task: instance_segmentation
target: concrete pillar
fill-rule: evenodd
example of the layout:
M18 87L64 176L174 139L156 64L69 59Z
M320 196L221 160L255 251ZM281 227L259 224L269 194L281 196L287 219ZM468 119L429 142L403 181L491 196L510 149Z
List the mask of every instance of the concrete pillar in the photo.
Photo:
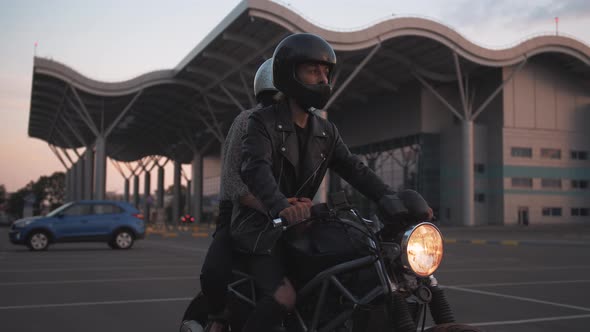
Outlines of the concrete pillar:
M172 224L178 224L181 212L181 207L180 203L181 197L181 163L177 161L174 161L174 176L173 174L174 182L173 192L172 213Z
M64 198L65 202L66 202L70 201L69 197L70 193L70 171L71 170L67 169L65 171L65 189Z
M202 207L203 185L203 159L201 153L196 152L193 157L192 166L192 199L191 203L192 209L190 210L192 215L195 219L195 221L199 223L203 222L202 215Z
M74 164L72 164L70 172L71 172L70 177L70 189L71 187L70 196L70 200L72 201L76 200L76 176L77 170L75 162Z
M78 163L73 163L72 166L72 201L74 201L78 200Z
M143 204L144 218L147 223L151 220L149 218L150 214L150 205L152 204L153 200L151 196L151 177L150 172L146 170L144 176L144 200Z
M95 179L94 183L95 189L95 199L101 200L105 199L106 185L106 141L104 137L98 136L95 143Z
M140 208L139 203L140 199L139 194L139 184L140 178L139 180L139 175L134 175L133 178L133 205L137 208L139 209Z
M183 207L184 214L192 214L193 212L192 208L193 206L191 198L192 194L191 196L192 181L191 180L187 180L186 183L186 189L187 187L186 194L184 208Z
M463 173L463 225L470 226L475 226L474 213L474 164L473 166L474 155L473 120L462 120L462 127Z
M84 164L83 159L79 159L76 163L76 170L77 168L76 175L76 200L80 200L83 199L84 187Z
M123 200L128 203L130 202L130 182L128 178L127 177L124 181L124 195Z
M94 153L91 147L87 147L86 151L84 155L84 199L89 200L93 199L93 187Z
M164 167L160 166L158 166L158 180L157 187L158 185L157 192L157 207L160 208L164 208L164 179Z

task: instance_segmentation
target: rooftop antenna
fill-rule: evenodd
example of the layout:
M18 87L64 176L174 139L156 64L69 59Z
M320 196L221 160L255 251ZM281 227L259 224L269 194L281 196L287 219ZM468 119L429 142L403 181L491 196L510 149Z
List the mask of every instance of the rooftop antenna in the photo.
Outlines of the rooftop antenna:
M554 19L555 21L555 35L558 36L558 31L559 17L556 16Z

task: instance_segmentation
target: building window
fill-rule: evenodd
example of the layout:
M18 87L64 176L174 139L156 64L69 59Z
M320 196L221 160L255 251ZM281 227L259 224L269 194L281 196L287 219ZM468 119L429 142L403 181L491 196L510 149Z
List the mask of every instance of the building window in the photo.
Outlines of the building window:
M588 160L588 151L580 151L572 150L571 153L571 159L576 160Z
M515 157L532 158L532 148L518 147L512 147L511 150L511 156Z
M562 183L561 179L547 179L543 178L542 180L541 178L541 186L544 188L560 188L562 187Z
M542 148L541 151L541 158L548 159L561 159L561 151L560 149L556 149Z
M485 202L485 194L483 193L475 193L474 198L475 202L479 202L481 203Z
M532 188L533 184L532 178L512 178L512 187L528 188Z
M562 208L554 207L544 207L542 210L542 215L545 216L562 216Z
M481 163L475 163L474 166L474 172L480 174L486 173L485 172L485 165Z
M586 208L571 208L571 216L589 216L590 209Z
M571 187L577 189L588 189L588 180L572 180L571 183Z

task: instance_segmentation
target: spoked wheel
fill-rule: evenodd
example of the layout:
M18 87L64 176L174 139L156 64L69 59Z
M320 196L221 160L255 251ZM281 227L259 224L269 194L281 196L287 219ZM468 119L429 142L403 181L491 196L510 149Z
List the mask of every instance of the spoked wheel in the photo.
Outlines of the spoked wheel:
M463 324L455 323L451 323L447 324L443 324L436 326L430 328L425 331L427 332L483 332L483 330L479 329L479 328Z
M134 237L133 234L128 231L124 230L119 230L115 235L113 239L109 242L109 246L114 249L130 249L133 245L134 241Z
M40 231L36 231L30 235L28 240L27 242L27 246L30 250L35 251L40 251L47 250L47 249L49 245L49 239L48 235L44 232Z

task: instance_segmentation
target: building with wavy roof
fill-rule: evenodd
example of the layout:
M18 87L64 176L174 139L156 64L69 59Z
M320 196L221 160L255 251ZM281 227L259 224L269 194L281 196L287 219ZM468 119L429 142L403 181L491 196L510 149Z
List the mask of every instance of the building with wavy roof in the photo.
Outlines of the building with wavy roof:
M271 55L278 42L291 33L306 32L320 35L333 45L338 57L333 96L325 108L328 118L337 125L346 143L394 188L416 188L429 200L443 224L472 225L590 221L590 159L590 47L570 37L553 35L537 36L505 49L489 49L474 44L449 27L427 19L410 17L391 18L360 30L343 32L328 30L312 23L291 9L267 0L244 0L173 69L148 73L124 82L104 83L85 77L66 65L43 58L35 58L34 63L29 128L29 135L46 141L67 168L67 189L69 199L105 197L106 159L116 162L141 161L126 179L126 196L128 200L130 175L145 176L145 193L150 194L150 171L158 167L158 192L163 193L163 163L175 162L175 219L180 213L180 163L192 163L191 210L198 217L202 210L204 161L218 161L221 143L234 117L241 111L254 105L252 82L258 66ZM363 213L370 214L372 209L335 174L331 174L320 198L327 192L345 189ZM87 148L84 154L71 156L73 148ZM206 189L205 194L215 196L215 189ZM159 194L156 204L164 204Z

